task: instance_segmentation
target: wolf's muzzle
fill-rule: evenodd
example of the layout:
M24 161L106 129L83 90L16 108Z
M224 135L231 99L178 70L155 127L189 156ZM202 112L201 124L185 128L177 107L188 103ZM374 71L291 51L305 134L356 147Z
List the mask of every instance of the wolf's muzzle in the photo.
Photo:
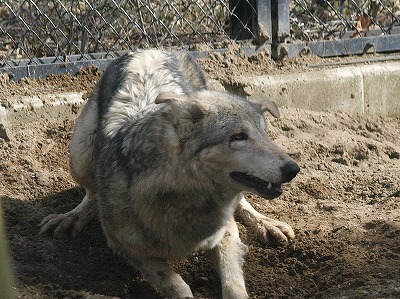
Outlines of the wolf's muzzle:
M281 167L283 181L284 183L287 182L291 181L297 174L300 170L300 168L297 163L293 161L290 161L286 163Z

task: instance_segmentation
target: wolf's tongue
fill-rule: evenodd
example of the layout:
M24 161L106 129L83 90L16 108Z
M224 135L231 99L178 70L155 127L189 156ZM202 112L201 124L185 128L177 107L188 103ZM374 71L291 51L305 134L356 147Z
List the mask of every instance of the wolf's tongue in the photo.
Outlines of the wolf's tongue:
M281 184L276 184L265 181L259 178L249 174L242 172L231 172L230 175L231 178L242 185L254 190L246 190L251 191L255 190L257 194L265 198L270 199L276 198L282 194Z

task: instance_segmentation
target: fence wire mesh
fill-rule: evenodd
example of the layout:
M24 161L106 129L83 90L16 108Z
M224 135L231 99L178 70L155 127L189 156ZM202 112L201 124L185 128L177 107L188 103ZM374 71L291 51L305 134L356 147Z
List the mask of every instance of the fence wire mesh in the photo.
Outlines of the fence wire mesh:
M28 58L115 51L132 49L138 47L168 47L210 42L227 39L229 8L226 1L218 1L198 0L194 1L174 0L161 1L141 0L125 0L121 1L107 0L94 1L80 0L54 0L50 1L34 0L15 1L0 1L0 40L3 59L24 57Z
M292 41L300 40L304 41L342 39L369 36L387 35L394 33L399 33L398 26L400 26L400 0L366 0L362 1L346 0L329 1L319 0L296 0L291 2L291 12L290 16Z
M84 58L87 53L110 53L138 48L161 47L184 47L189 48L195 45L202 45L203 49L211 49L224 47L233 40L245 37L256 40L257 34L257 16L259 3L271 3L272 0L119 0L0 0L0 67L14 66L24 59L24 64L37 63L37 58L50 57L64 57L70 55L79 55ZM361 1L349 0L296 0L288 1L290 13L290 39L291 43L320 40L343 39L373 35L389 35L399 31L400 5L399 0L365 0Z

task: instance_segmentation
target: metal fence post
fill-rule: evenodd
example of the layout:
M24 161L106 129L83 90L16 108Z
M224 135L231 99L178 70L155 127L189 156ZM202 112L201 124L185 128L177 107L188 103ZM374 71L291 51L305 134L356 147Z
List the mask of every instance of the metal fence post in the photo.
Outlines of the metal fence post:
M272 24L272 57L275 59L280 60L287 56L288 52L287 48L285 45L285 43L290 41L290 27L289 8L290 0L272 0L271 6Z
M257 0L256 6L257 14L257 22L255 28L256 32L257 40L259 44L270 43L272 42L272 25L271 4L271 0Z
M231 22L230 38L238 40L252 39L261 45L267 42L271 42L272 29L271 12L271 0L230 0Z

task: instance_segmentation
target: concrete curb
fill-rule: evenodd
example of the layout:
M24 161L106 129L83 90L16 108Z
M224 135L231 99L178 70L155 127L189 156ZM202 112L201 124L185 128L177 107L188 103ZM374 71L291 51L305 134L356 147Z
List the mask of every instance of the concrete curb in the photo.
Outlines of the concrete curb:
M385 116L400 117L400 62L391 62L389 63L378 63L367 65L344 67L284 75L273 75L243 77L235 88L240 93L259 97L260 101L266 97L273 100L280 106L286 106L314 110L340 110L348 112L354 112L374 114ZM83 93L74 92L70 93L63 93L40 97L36 96L24 98L11 107L0 107L0 139L11 140L11 132L7 128L12 125L32 122L40 119L47 122L61 124L68 120L76 118L82 105L85 101L82 98Z
M45 122L61 124L68 120L76 118L84 101L82 92L69 92L67 93L60 93L52 95L48 95L28 97L23 98L11 106L6 108L0 106L0 138L7 140L12 139L12 133L8 128L13 125L21 125L40 120Z
M316 110L329 110L329 109L372 114L395 117L400 117L400 62L392 62L358 66L352 66L285 75L246 77L239 85L239 91L250 96L267 97L275 101L280 106L285 106Z

